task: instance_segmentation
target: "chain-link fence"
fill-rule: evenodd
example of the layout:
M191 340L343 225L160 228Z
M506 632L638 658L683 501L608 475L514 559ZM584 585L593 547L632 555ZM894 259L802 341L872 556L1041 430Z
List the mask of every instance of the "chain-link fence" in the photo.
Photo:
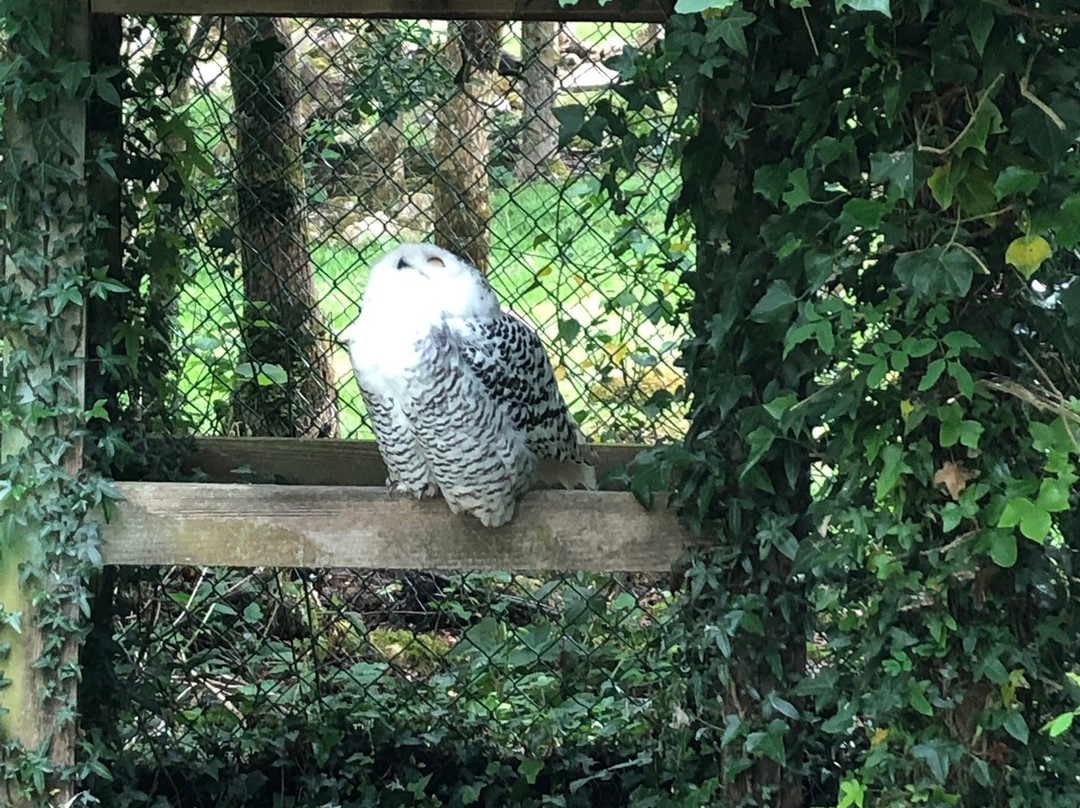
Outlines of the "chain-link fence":
M640 111L630 114L631 127L652 145L638 153L639 172L621 182L622 211L614 213L605 190L604 139L580 116L597 99L619 105L617 68L636 50L654 46L662 30L651 24L445 22L201 17L169 29L187 53L165 87L176 116L165 140L189 162L183 223L189 246L184 250L173 343L181 359L180 383L185 409L200 434L370 437L345 353L332 340L357 316L368 266L400 240L435 240L487 271L504 304L536 323L552 358L566 399L591 440L645 442L682 430L676 397L684 380L672 361L681 335L678 276L688 261L686 243L659 235L677 175L668 155L668 116ZM125 57L135 70L151 68L167 43L160 27L150 21L129 23ZM141 138L137 106L128 105L127 131Z
M184 426L202 435L369 437L361 400L335 335L357 317L368 266L400 240L435 240L485 270L505 304L537 325L573 414L594 441L649 441L681 432L680 373L672 362L682 333L678 280L691 258L688 245L660 234L678 172L669 159L670 123L663 114L627 113L640 144L638 172L621 176L615 205L604 151L614 145L590 124L587 111L597 100L620 106L617 68L663 34L656 25L628 24L295 20L209 17L124 20L124 261L147 268L132 296L159 310ZM649 764L662 717L653 699L670 666L659 641L672 604L666 581L639 574L231 569L110 569L94 609L96 632L85 653L84 729L108 739L93 791L105 804L130 806L584 805L621 800Z
M610 804L602 797L631 789L612 781L622 771L647 766L660 721L650 695L667 672L654 650L659 626L668 616L669 592L646 578L577 574L554 577L502 573L209 570L176 568L136 573L100 611L109 613L115 650L107 702L93 680L88 723L111 735L110 783L102 779L94 789L105 804L198 806L551 804L545 794L565 804Z

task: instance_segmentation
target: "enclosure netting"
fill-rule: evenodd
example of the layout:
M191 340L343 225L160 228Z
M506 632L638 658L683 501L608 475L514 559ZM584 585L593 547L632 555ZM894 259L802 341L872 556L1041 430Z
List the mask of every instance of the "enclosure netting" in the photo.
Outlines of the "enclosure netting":
M195 435L370 437L346 355L334 337L358 315L368 265L401 240L434 240L486 270L504 304L537 325L572 411L590 440L649 442L682 432L681 373L672 363L682 333L678 280L691 248L661 233L678 171L669 158L670 121L638 111L627 117L641 144L639 172L619 181L618 204L612 205L603 139L586 112L597 101L620 105L616 72L662 33L653 25L303 20L207 17L124 21L126 260L154 268L134 293L166 302L181 421ZM656 576L448 571L210 569L178 568L116 571L94 611L99 633L90 654L106 649L107 665L88 659L84 726L108 737L113 756L93 792L107 804L209 806L599 804L633 788L632 770L649 764L657 729L672 717L658 715L652 696L668 669L656 630L669 615L670 592ZM170 182L138 179L144 150L180 166ZM148 97L168 114L144 118Z
M573 124L588 103L607 97L615 104L618 61L654 44L660 29L649 24L447 23L214 17L191 24L191 58L167 89L190 127L176 146L192 157L183 226L187 232L173 339L180 358L184 406L200 434L371 437L345 352L332 341L358 314L368 266L399 241L434 241L482 266L505 305L536 324L551 357L565 397L590 440L643 442L681 433L682 415L671 406L684 381L673 360L683 332L678 313L680 270L686 266L688 244L659 235L678 174L668 155L669 119L636 111L632 126L653 136L636 175L623 182L624 209L614 214L605 191L600 137ZM133 67L152 65L162 43L155 26L132 22L126 39ZM560 141L560 119L568 120L578 136ZM140 133L140 122L128 120L127 132Z

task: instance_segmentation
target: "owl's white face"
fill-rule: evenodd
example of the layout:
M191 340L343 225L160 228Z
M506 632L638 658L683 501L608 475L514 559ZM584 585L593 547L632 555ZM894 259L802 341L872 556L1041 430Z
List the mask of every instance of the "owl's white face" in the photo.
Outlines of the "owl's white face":
M363 304L365 311L373 306L381 308L386 315L429 327L447 318L461 317L494 316L499 311L499 304L486 280L477 270L448 251L434 245L407 243L390 252L372 267L365 292Z

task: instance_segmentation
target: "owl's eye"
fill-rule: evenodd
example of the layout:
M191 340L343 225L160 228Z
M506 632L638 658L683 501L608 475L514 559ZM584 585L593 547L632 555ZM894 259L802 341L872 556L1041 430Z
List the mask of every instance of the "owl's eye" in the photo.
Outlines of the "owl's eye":
M440 258L436 256L432 256L428 258L428 263L440 267L445 267L445 262Z

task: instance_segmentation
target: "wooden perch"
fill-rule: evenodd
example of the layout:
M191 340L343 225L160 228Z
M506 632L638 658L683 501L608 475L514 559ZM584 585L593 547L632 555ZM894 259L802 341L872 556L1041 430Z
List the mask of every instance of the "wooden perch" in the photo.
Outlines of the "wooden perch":
M390 499L384 487L254 485L199 483L118 483L124 499L105 528L104 562L115 565L171 565L534 570L667 571L683 551L685 535L673 514L661 508L647 512L628 492L538 491L525 496L512 523L500 529L487 529L472 517L452 515L443 500Z

